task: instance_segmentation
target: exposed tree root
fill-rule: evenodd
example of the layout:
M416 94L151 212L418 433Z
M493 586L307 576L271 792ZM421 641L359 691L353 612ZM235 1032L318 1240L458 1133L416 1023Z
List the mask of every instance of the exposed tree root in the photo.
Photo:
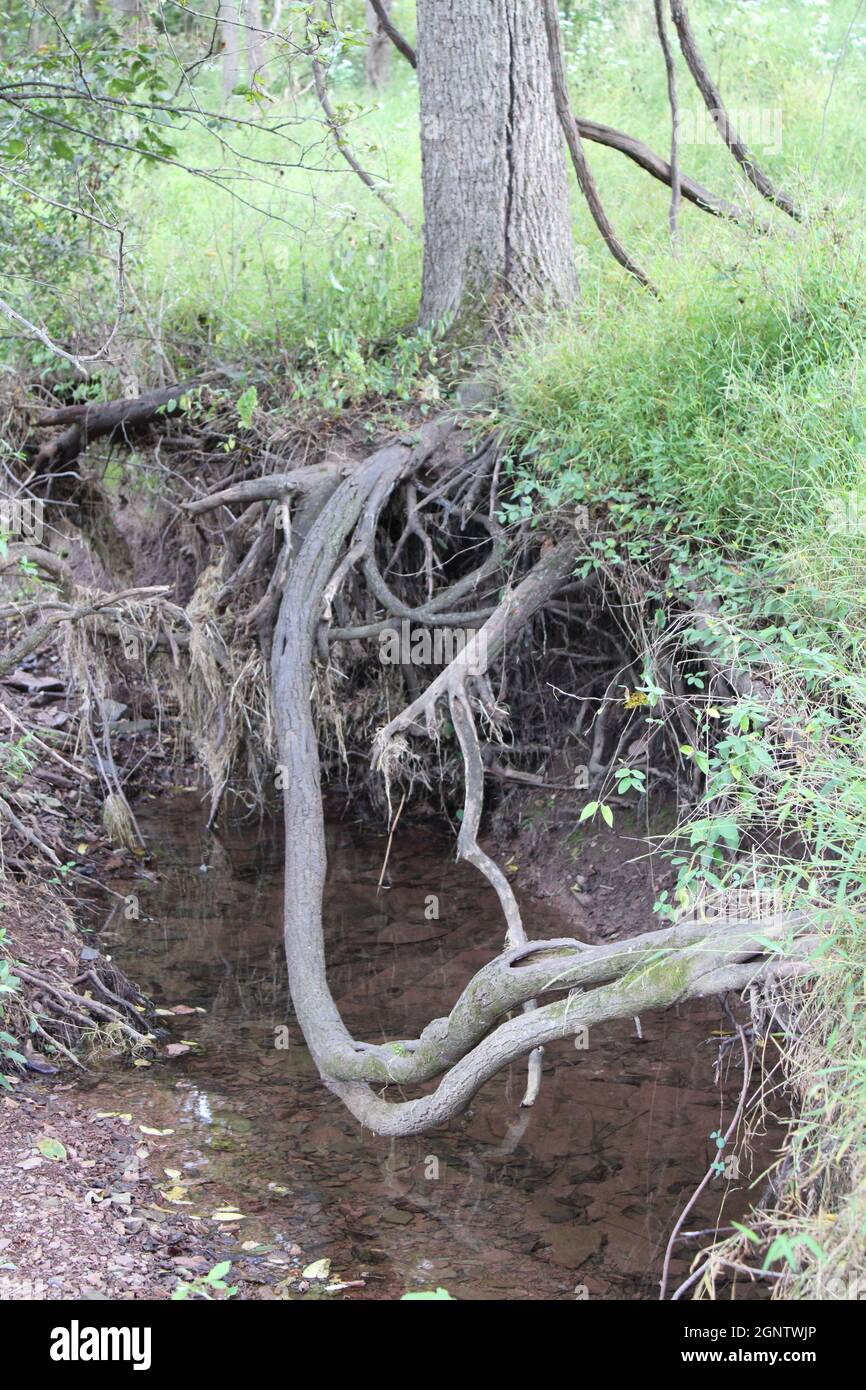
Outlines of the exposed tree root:
M647 747L656 734L639 707L624 709L614 690L640 684L628 613L642 611L643 593L622 592L619 625L599 626L608 581L602 572L573 578L592 538L569 523L547 537L520 524L507 533L498 519L508 486L500 487L500 445L485 439L470 452L459 419L448 416L394 441L356 466L318 464L257 477L231 475L184 507L197 528L211 515L210 543L223 538L185 611L158 599L166 614L160 637L171 646L184 712L212 778L211 824L246 743L259 759L275 758L285 820L284 936L290 985L297 1019L323 1079L362 1123L385 1135L419 1133L459 1112L488 1078L524 1054L531 1058L526 1104L537 1094L543 1045L595 1023L726 990L760 991L762 983L811 971L812 928L797 920L728 923L679 922L614 946L529 940L509 879L480 845L485 775L500 767L491 749L509 742L510 763L522 757L515 729L531 749L584 739L594 777L605 780L621 748ZM415 778L432 788L447 774L463 805L456 852L484 875L498 896L506 926L504 949L470 980L449 1013L430 1022L418 1038L373 1045L350 1036L328 987L322 921L326 860L321 775L348 758L346 728L351 720L353 757L367 739L389 803L394 782L403 782L402 806ZM409 631L463 631L466 641L425 684L410 658L385 667L376 658L376 640L402 626ZM539 649L550 669L579 675L577 732L570 714L537 710L539 684L561 688L531 666ZM54 607L68 617L80 596L62 567L31 558L62 592ZM386 1087L427 1087L436 1080L435 1091L394 1102ZM271 698L266 708L255 702L270 665ZM592 635L593 651L575 650L574 631ZM106 635L123 616L107 599ZM98 1006L117 1008L102 991Z
M173 385L126 400L121 399L102 404L86 403L63 407L45 414L36 422L39 429L66 425L61 434L45 441L34 453L33 468L37 474L56 472L75 460L92 441L100 437L118 435L125 438L151 421L172 401L179 402L183 395L193 389L195 383Z
M810 938L797 934L790 946L791 923L762 924L760 941L753 924L712 934L703 922L654 931L627 946L586 948L576 941L530 942L508 879L478 845L484 769L476 723L479 714L495 728L502 719L488 676L529 621L569 582L586 540L574 533L552 545L548 541L522 581L514 586L507 582L491 613L450 663L377 734L373 761L392 777L408 752L407 736L421 732L439 741L445 717L452 721L463 761L464 809L457 854L474 864L497 891L507 924L506 952L473 978L448 1017L434 1020L417 1039L372 1046L351 1038L328 988L321 914L326 865L318 738L311 698L317 654L328 660L327 628L344 587L360 572L376 605L391 617L458 620L460 611L440 608L441 594L416 607L401 601L384 581L374 558L376 532L389 497L459 436L457 422L449 419L424 426L415 440L399 441L377 452L331 492L289 565L273 641L272 666L273 701L285 821L285 942L291 992L298 1021L322 1077L361 1122L382 1134L417 1134L459 1112L485 1080L524 1053L535 1054L527 1100L537 1088L541 1046L590 1024L722 990L742 990L766 979L811 968L805 957ZM398 1103L376 1095L369 1085L420 1084L441 1076L434 1093ZM449 467L428 493L444 495L462 478L460 467ZM381 618L343 626L341 640L380 629ZM787 945L787 957L767 950L767 932L774 931ZM567 998L537 1008L536 997L549 991L567 992ZM286 497L286 478L271 483L271 499ZM473 586L487 581L484 564L473 574ZM199 511L221 503L210 497L195 504ZM524 1011L503 1022L503 1014L522 1005ZM455 585L448 586L446 603L455 603ZM465 600L471 587L463 584L458 593Z

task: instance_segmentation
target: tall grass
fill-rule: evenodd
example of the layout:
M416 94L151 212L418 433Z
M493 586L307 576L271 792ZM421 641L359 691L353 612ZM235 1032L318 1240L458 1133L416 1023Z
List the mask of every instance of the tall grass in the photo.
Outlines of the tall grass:
M832 219L778 243L748 242L721 274L696 256L669 265L660 300L632 290L582 316L536 332L531 327L499 365L498 378L506 399L506 425L532 460L529 473L542 486L555 480L563 500L584 501L624 488L676 516L680 525L741 553L761 553L777 538L789 549L794 536L806 539L816 525L827 527L834 502L862 484L866 462L866 377L864 355L863 229L844 230Z
M723 890L751 877L777 886L790 906L807 914L818 937L816 982L783 990L773 1007L794 1020L779 1054L779 1028L771 1028L765 1052L776 1081L783 1074L798 1104L774 1176L778 1204L717 1249L707 1265L706 1288L726 1257L768 1269L782 1296L863 1297L866 1148L866 775L866 602L866 304L863 289L863 223L828 215L785 240L753 241L718 274L694 253L669 268L658 302L636 291L601 298L594 314L528 333L500 366L501 424L509 435L515 491L536 515L584 502L607 521L608 537L599 546L599 563L622 572L632 563L647 567L674 608L694 603L693 579L722 606L718 643L723 658L752 664L776 692L774 700L725 700L696 688L690 704L706 769L706 794L678 835L679 891ZM653 652L646 653L648 690L653 674Z
M285 160L286 150L265 131L245 129L232 134L231 144L244 158L236 162L232 192L178 169L141 170L129 183L129 209L140 230L134 273L153 321L159 321L162 339L182 354L212 355L239 366L246 362L278 364L285 354L298 358L330 333L347 333L364 343L389 337L411 325L416 315L420 272L420 237L407 231L357 180L334 149L327 131L307 98L300 114L291 101L284 112L299 160L311 168L248 162ZM402 187L400 199L407 216L420 223L420 193L405 168L416 164L417 118L409 92L393 90L386 119L381 108L370 110L353 142L375 175ZM205 168L215 152L207 132L189 131L180 150L184 163ZM382 148L386 130L391 148ZM280 113L267 109L269 122Z

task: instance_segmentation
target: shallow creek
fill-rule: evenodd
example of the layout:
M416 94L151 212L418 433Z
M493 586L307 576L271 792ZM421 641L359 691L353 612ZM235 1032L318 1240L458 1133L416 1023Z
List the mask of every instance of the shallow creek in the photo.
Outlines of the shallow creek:
M396 1298L405 1290L444 1287L459 1298L494 1299L654 1298L669 1230L716 1153L710 1134L732 1115L742 1078L734 1060L719 1089L713 1071L719 1030L730 1030L714 1000L643 1018L593 1028L584 1049L567 1040L546 1049L542 1094L532 1110L520 1110L525 1063L487 1083L466 1114L431 1134L393 1142L364 1132L319 1081L289 1009L281 944L281 833L277 827L236 824L214 839L193 796L181 795L154 802L137 815L154 856L155 877L129 883L141 901L141 920L126 922L117 911L104 929L101 945L160 1005L203 1009L168 1020L172 1041L193 1041L196 1050L145 1069L106 1067L91 1093L99 1109L133 1111L138 1124L174 1132L155 1141L157 1162L189 1179L192 1209L207 1217L227 1203L245 1213L237 1238L279 1248L297 1242L310 1260L329 1256L334 1277L365 1282L350 1297ZM355 821L329 821L329 870L325 913L332 989L353 1034L369 1040L415 1036L429 1019L447 1011L470 975L502 945L503 929L497 903L474 870L453 863L453 842L425 830L397 831L382 889L377 888L387 839ZM748 1209L748 1172L737 1181L715 1177L686 1222L687 1231L727 1224ZM525 912L534 937L572 934L548 906L529 902ZM678 1244L671 1287L683 1280L698 1244ZM438 921L424 916L430 894L439 898ZM769 1142L754 1172L772 1160Z

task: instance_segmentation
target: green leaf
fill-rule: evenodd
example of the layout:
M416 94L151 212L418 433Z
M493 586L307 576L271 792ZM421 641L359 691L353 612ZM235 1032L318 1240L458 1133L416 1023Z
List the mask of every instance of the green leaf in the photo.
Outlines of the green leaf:
M237 414L243 428L248 429L252 426L253 414L258 405L258 396L256 386L251 386L244 391L237 401Z
M51 1138L47 1138L38 1140L37 1147L42 1156L55 1161L62 1161L67 1159L67 1152L63 1144L58 1140Z

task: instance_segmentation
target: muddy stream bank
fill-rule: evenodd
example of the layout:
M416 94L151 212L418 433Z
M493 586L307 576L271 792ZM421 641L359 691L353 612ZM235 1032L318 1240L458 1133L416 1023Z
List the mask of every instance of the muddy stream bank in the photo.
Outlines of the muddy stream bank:
M184 1213L214 1223L214 1213L237 1209L244 1220L224 1222L251 1277L244 1295L276 1282L285 1250L297 1242L309 1260L331 1259L332 1279L364 1282L337 1297L393 1299L406 1291L443 1286L459 1298L482 1299L655 1298L669 1230L716 1153L712 1136L732 1115L742 1078L735 1052L717 1084L713 1071L719 1033L731 1029L717 1001L700 1001L673 1011L593 1029L582 1048L568 1040L547 1048L542 1093L532 1110L520 1110L525 1063L489 1082L462 1117L431 1134L393 1142L364 1132L318 1080L289 1006L281 941L281 832L274 826L230 824L217 839L207 833L198 800L188 793L151 802L136 811L153 856L152 875L114 885L140 897L138 921L113 912L98 944L162 1007L198 1010L163 1018L175 1043L192 1043L192 1051L139 1069L107 1064L87 1083L87 1099L101 1111L128 1112L152 1131L150 1164L179 1176ZM328 831L329 869L325 921L334 995L354 1035L373 1040L417 1035L430 1018L447 1011L470 975L501 947L503 927L496 900L474 870L453 863L453 842L426 830L397 831L383 888L377 889L387 838L350 819L331 818ZM740 1154L740 1177L714 1179L686 1223L686 1230L706 1229L741 1217L764 1184L749 1185L771 1162L775 1143L768 1137L751 1163ZM572 934L552 903L523 900L532 937ZM697 1243L678 1244L671 1288L685 1278ZM616 873L604 909L616 920ZM177 1198L177 1178L164 1181Z

